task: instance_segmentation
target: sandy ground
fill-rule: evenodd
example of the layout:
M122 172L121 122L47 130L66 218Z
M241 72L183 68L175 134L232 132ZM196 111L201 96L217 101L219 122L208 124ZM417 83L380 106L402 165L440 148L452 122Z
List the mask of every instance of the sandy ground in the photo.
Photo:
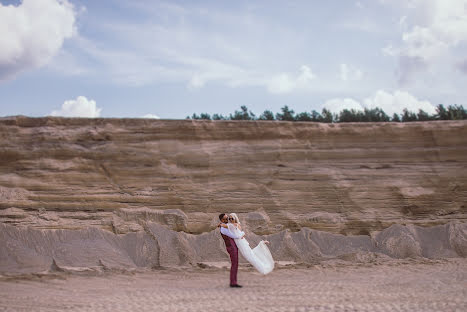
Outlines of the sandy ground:
M338 263L316 265L306 268L280 268L264 277L247 268L241 268L238 281L245 286L241 289L232 289L228 287L228 269L164 270L141 273L107 273L99 275L67 275L13 278L0 277L0 311L206 311L401 311L467 311L467 259L416 262L406 261L374 265L343 265Z

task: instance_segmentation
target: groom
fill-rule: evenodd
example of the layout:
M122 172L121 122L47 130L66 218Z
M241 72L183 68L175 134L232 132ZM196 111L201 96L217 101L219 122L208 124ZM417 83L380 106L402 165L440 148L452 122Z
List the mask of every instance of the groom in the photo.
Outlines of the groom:
M238 250L236 244L234 240L236 238L243 238L230 232L228 228L221 227L219 223L221 235L224 240L227 252L229 253L231 261L230 278L230 287L241 288L242 286L237 284L238 259ZM225 213L219 214L219 219L222 223L227 224L229 219Z

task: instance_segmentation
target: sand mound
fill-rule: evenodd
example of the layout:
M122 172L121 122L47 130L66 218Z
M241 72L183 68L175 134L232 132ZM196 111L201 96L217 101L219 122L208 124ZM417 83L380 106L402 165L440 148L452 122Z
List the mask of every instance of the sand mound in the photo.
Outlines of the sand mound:
M376 237L376 241L377 245L382 252L396 258L417 257L422 256L422 250L419 239L414 230L413 227L409 227L400 225L394 225L380 233Z
M85 230L41 230L29 228L23 228L0 224L0 273L19 273L64 270L68 271L89 269L94 270L129 270L139 268L150 268L188 266L196 266L200 263L222 261L228 261L228 255L225 250L223 242L217 230L198 235L176 232L167 227L154 222L148 222L144 227L144 231L119 235L96 228L89 228ZM465 257L466 245L467 223L451 223L429 228L395 225L377 234L374 239L366 235L348 236L323 232L305 228L298 232L283 231L279 233L261 237L249 232L247 236L252 246L256 245L262 237L269 240L271 253L276 261L289 261L297 263L314 263L335 258L347 261L364 262L382 261L386 258L413 258L422 257L434 259Z

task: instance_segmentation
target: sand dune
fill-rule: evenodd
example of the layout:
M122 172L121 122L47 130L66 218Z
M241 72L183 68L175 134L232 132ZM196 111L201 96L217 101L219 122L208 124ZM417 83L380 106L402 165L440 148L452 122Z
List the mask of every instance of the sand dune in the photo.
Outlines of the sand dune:
M95 228L79 230L42 230L17 227L0 224L0 273L6 274L34 272L75 271L126 271L142 268L152 269L182 266L198 266L208 262L225 261L229 259L218 230L198 235L177 232L157 223L147 223L144 232L117 234ZM359 263L380 263L396 258L431 259L439 259L465 257L467 249L467 223L452 223L426 228L422 227L395 225L372 235L361 235L357 236L336 234L304 228L298 232L283 231L279 233L265 236L258 236L251 232L246 235L253 247L263 238L269 240L271 253L276 261L286 261L296 263L315 263L331 259L337 259Z

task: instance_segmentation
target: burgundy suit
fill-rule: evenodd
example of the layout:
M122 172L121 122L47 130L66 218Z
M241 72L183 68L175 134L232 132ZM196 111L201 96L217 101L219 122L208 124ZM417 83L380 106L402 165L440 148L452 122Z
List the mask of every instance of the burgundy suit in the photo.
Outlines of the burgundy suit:
M224 240L227 252L229 253L231 261L230 278L230 285L237 285L237 281L238 261L238 250L235 242L234 239L227 236L221 233L221 235Z

